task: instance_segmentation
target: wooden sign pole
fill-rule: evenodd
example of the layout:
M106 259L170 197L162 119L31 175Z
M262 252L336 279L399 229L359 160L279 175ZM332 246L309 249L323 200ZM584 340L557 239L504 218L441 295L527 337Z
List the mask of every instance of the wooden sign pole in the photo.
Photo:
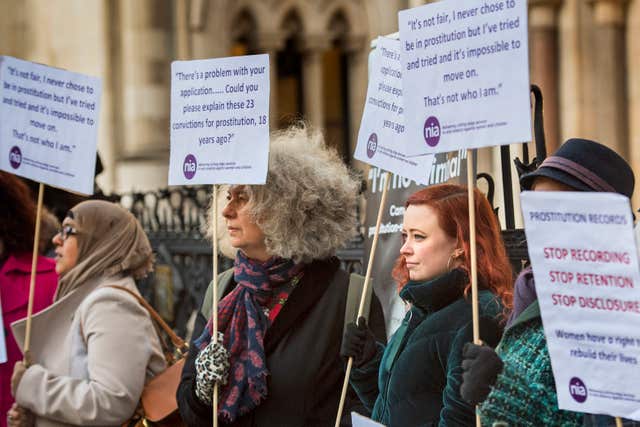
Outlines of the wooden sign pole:
M390 172L385 172L383 178L385 181L376 221L375 232L373 239L368 262L364 284L357 316L355 320L356 320L363 315L365 303L369 285L370 285L371 273L373 266L374 257L377 245L382 218L383 213L390 184L391 176ZM350 375L353 364L353 357L348 358L345 374L337 416L336 415L335 427L339 427L348 388Z
M468 198L469 221L470 227L470 239L471 289L472 315L473 329L473 342L478 345L481 345L479 329L478 287L477 276L477 261L476 238L475 203L475 196L474 192L475 186L475 179L472 160L473 151L467 148L467 176ZM481 427L481 423L479 415L476 408L476 426Z
M468 198L470 233L470 253L471 275L472 309L473 331L473 339L475 344L481 345L479 331L478 289L477 272L476 228L475 211L475 196L474 192L475 186L475 181L474 172L472 167L467 167L467 176ZM470 159L472 154L472 150L467 150L467 158Z
M217 231L218 207L218 185L213 185L212 204L212 219L213 259L213 290L212 295L213 299L212 310L212 320L213 326L212 339L215 344L217 342L218 322L218 235ZM214 386L212 405L213 415L213 426L218 427L218 419L217 415L218 409L218 400L219 388L216 382Z
M36 218L31 271L30 280L29 295L27 313L24 349L24 360L27 364L30 363L29 351L30 347L31 329L34 297L35 289L37 264L40 235L40 229L43 203L44 185L45 184L41 183L39 185Z

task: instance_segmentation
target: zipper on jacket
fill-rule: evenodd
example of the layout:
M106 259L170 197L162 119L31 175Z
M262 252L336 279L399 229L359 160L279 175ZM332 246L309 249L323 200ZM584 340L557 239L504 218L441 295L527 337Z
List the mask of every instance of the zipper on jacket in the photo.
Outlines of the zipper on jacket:
M391 373L399 355L400 355L404 346L405 346L410 334L415 328L409 330L413 314L413 308L409 312L409 317L406 321L406 326L407 328L404 333L402 340L398 346L398 350L397 350L389 367L388 374L385 384L384 394L382 396L383 411L381 415L381 419L384 419L388 412L389 408L387 404L387 398L390 385Z

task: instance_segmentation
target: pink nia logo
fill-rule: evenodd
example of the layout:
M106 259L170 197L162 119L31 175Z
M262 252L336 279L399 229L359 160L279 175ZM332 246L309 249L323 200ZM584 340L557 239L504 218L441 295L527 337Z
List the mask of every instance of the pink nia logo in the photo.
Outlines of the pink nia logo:
M188 154L185 158L183 165L183 171L185 178L189 180L193 178L195 176L197 168L197 161L194 155L190 154Z
M439 142L441 131L440 125L438 120L435 116L431 116L426 119L424 126L423 135L426 143L431 147L435 147Z

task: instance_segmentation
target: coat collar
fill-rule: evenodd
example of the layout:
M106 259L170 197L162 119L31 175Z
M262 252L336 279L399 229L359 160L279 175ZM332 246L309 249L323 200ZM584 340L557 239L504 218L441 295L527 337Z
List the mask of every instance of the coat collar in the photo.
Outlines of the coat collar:
M522 324L526 323L540 317L541 316L540 311L538 300L535 300L525 309L519 314L516 318L505 330L502 338L496 349L499 353L501 352L505 337L513 331L517 327Z
M278 343L299 320L304 315L315 305L329 287L329 282L339 268L340 264L339 260L334 257L327 260L318 261L314 261L310 264L305 266L303 277L293 291L272 325L267 329L264 340L265 353L268 355L275 349Z
M517 325L527 322L533 319L541 317L539 304L537 298L524 310L520 314L508 328L509 329L513 328Z
M9 273L16 272L29 274L31 272L32 254L24 252L26 253L13 254L8 257L0 269L0 277ZM50 272L55 270L55 262L47 257L39 256L37 260L36 269L38 273Z
M463 296L465 287L468 281L465 271L459 268L428 281L420 282L409 281L403 288L400 293L400 297L404 300L411 303L426 312L426 314L434 313L450 304Z

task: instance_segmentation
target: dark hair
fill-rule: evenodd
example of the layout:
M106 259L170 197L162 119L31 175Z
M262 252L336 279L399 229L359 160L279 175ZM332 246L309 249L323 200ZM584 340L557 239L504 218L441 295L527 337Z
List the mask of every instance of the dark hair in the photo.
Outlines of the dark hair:
M0 238L4 245L4 250L5 254L10 254L27 251L32 251L35 227L36 206L28 186L20 179L16 176L6 172L0 171L0 206L3 206L0 210Z
M499 225L494 213L486 197L478 190L474 189L476 225L476 236L478 279L478 287L490 290L501 298L505 308L511 308L513 295L512 288L512 269L501 237ZM438 224L447 235L457 240L457 246L464 249L462 268L470 276L470 250L468 202L468 191L466 187L450 184L442 184L433 186L417 191L408 198L405 207L412 205L427 205L435 211L438 219ZM409 274L404 257L400 255L392 272L393 277L401 287L409 281ZM465 295L470 291L470 282L465 289Z

